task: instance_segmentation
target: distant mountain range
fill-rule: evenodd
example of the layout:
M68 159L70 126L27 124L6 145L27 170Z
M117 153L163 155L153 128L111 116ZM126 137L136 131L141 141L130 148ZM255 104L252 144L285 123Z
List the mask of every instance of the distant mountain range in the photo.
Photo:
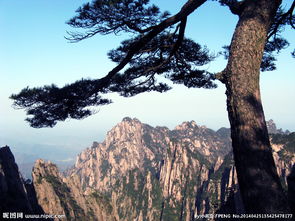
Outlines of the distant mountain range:
M139 221L148 220L181 220L190 221L207 214L218 214L243 213L243 205L239 193L239 189L231 149L230 129L222 128L217 131L198 125L193 121L183 123L171 131L166 127L152 127L139 121L138 119L125 118L107 133L105 140L101 143L94 142L92 146L88 148L78 155L75 165L65 173L60 173L56 165L39 159L34 166L32 176L32 183L25 183L19 179L16 183L22 182L25 188L33 191L26 191L19 187L19 195L29 200L23 200L26 210L49 214L64 214L68 220L97 220L101 221L122 220L126 221L135 220ZM295 133L285 132L276 129L272 121L272 130L275 134L271 136L273 154L281 180L285 188L287 187L287 178L295 161ZM4 210L9 211L5 203L8 198L14 199L5 183L12 182L9 173L13 173L15 178L20 176L15 171L6 169L8 164L15 165L8 148L8 147L0 149L0 194L1 201L0 212ZM12 159L1 166L1 157ZM12 200L11 205L18 202ZM22 193L27 192L27 196Z

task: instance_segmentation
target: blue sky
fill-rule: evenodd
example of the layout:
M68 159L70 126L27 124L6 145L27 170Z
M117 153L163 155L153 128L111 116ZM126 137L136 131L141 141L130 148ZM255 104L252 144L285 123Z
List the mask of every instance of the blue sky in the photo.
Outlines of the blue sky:
M118 46L121 40L125 39L127 35L113 36L97 36L74 44L68 43L64 37L71 28L64 23L73 16L75 11L86 0L55 0L51 1L43 0L0 0L0 26L2 31L0 37L0 79L1 83L0 104L0 145L20 145L26 143L56 145L66 148L80 148L89 146L94 140L102 141L107 131L126 116L134 117L153 126L166 126L172 128L184 121L194 120L200 125L205 125L213 129L217 129L223 126L229 126L226 111L224 89L222 85L217 89L213 90L195 89L187 89L181 86L177 86L172 90L164 94L154 93L143 94L130 98L122 98L112 94L114 104L98 108L99 112L95 115L83 120L68 120L64 122L59 122L55 128L33 129L24 121L26 116L24 110L16 110L11 107L12 101L7 98L13 93L17 93L23 88L27 86L31 87L54 83L60 86L70 83L82 78L100 78L115 66L107 59L106 52ZM294 101L295 89L294 85L295 79L295 59L291 58L290 53L295 45L295 32L287 29L285 33L291 45L278 56L277 71L261 73L261 91L266 119L272 118L278 126L295 132ZM222 46L229 44L237 19L226 7L221 7L215 2L208 2L189 17L186 36L207 47L214 52L220 51ZM173 13L186 1L180 0L168 1L154 0L152 2ZM210 71L217 72L225 67L226 61L220 58L205 67Z

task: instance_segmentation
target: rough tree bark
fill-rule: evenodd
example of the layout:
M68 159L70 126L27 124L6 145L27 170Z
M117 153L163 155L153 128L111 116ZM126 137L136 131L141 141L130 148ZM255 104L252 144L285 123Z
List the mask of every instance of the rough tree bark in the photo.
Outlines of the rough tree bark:
M240 9L239 20L232 39L228 63L221 79L226 86L228 116L230 121L232 142L235 162L237 170L238 180L246 213L288 213L286 196L283 191L273 158L261 100L259 82L260 70L260 66L265 45L269 26L281 1L279 0L262 0L256 1L250 0L246 0Z

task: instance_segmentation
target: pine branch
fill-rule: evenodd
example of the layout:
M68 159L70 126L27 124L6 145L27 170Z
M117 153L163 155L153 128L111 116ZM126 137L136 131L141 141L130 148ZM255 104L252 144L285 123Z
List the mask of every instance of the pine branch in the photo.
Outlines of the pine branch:
M198 0L200 1L192 0L188 0L178 13L173 16L168 18L155 27L147 34L142 37L131 45L128 52L122 61L114 68L103 78L98 81L97 85L98 91L102 86L107 85L110 83L112 77L121 70L129 63L133 56L151 40L156 36L167 28L183 20L184 19L196 9L206 2L206 0Z
M186 17L203 4L207 0L188 0L177 14L163 20L157 25L153 26L151 30L137 38L134 42L128 45L128 50L118 64L103 78L94 80L81 80L61 88L59 88L54 85L31 89L27 88L23 89L19 94L13 94L10 98L14 100L14 106L18 108L25 108L28 115L33 116L26 119L32 127L53 127L58 121L62 121L68 118L81 119L90 115L94 112L87 107L92 106L103 105L111 103L111 100L103 98L99 95L111 92L118 92L126 96L132 96L139 93L152 90L161 92L169 90L169 86L162 83L157 84L153 76L150 76L147 81L136 86L132 79L140 78L142 75L132 75L132 69L125 71L124 75L118 74L128 63L132 63L135 55L138 55L144 47L163 31L177 23L181 22L180 33L179 37L172 50L172 54L178 49L183 38ZM211 87L207 83L210 79L209 74L206 81L199 82L201 77L203 76L203 72L195 72L184 80L185 76L174 76L176 82L183 82L190 86L199 83ZM90 31L87 37L92 36L98 33ZM85 36L76 35L77 39L83 39ZM204 56L204 61L210 60L208 56ZM200 46L195 45L198 51ZM196 78L190 81L191 76ZM163 71L168 69L164 67ZM103 30L108 32L108 29ZM146 2L148 0L141 0ZM200 56L202 57L202 52ZM183 79L178 79L178 77Z
M230 0L219 0L220 4L224 6L228 6L230 10L233 14L240 15L243 10L244 6L244 1Z
M280 28L280 26L286 24L288 21L289 23L293 29L295 29L294 20L294 16L293 14L295 6L295 2L294 0L290 8L287 12L280 15L279 16L275 21L271 31L269 33L267 38L268 40L272 37L276 35Z

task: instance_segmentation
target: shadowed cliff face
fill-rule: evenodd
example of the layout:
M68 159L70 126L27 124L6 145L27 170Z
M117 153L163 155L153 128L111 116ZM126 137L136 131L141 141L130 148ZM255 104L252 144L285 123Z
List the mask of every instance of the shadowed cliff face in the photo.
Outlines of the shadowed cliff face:
M33 179L37 194L39 204L41 204L45 212L55 214L57 210L67 215L68 219L85 220L184 220L188 221L203 214L224 213L243 213L243 206L239 194L236 173L232 158L229 134L228 129L223 128L215 132L203 126L199 126L194 122L185 122L172 130L165 127L152 127L142 123L136 119L126 118L109 131L104 142L100 143L94 142L92 146L81 153L77 158L75 166L64 176L59 173L55 165L38 160L33 171ZM279 142L277 138L273 146L274 154L279 173L284 183L292 165L295 161L294 153L290 149L284 150L284 142ZM45 200L51 198L51 203Z
M19 171L13 155L8 146L0 147L0 212L1 218L3 213L12 212L22 212L25 214L43 214L43 210L37 203L34 187L30 184L24 182Z

